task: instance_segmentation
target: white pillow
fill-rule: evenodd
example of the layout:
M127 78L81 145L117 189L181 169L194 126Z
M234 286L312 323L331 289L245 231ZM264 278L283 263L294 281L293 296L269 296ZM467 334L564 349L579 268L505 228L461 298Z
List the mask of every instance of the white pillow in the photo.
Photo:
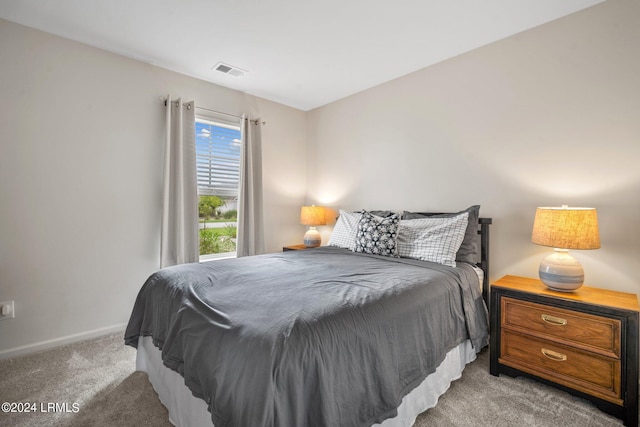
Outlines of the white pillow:
M401 220L399 225L397 242L398 248L398 253L400 257L410 258L439 263L447 266L456 267L455 259L456 254L462 243L468 223L468 213L466 212L450 218L430 217L406 220Z
M355 247L357 227L362 215L361 213L351 213L340 209L338 219L331 234L329 241L326 245L333 246L349 249L353 251Z

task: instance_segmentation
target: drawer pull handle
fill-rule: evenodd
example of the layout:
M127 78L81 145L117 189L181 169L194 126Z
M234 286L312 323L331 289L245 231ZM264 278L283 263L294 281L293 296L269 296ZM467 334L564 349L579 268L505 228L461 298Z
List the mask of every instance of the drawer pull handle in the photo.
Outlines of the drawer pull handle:
M567 324L567 320L565 319L552 316L546 314L542 314L541 317L544 322L555 325L565 325Z
M568 357L564 354L559 353L554 351L543 348L542 347L541 351L543 355L550 359L557 361L566 361Z

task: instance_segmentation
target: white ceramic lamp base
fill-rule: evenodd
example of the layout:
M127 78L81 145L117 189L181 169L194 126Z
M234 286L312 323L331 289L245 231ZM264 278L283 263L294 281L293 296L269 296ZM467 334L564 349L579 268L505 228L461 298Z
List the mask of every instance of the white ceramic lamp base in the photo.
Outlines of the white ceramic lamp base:
M305 233L304 238L304 245L309 248L321 246L321 236L319 232L313 227L309 227L311 228Z
M553 253L544 258L540 264L539 271L540 280L547 286L555 291L571 292L581 287L584 281L584 271L580 263L565 249L554 249Z

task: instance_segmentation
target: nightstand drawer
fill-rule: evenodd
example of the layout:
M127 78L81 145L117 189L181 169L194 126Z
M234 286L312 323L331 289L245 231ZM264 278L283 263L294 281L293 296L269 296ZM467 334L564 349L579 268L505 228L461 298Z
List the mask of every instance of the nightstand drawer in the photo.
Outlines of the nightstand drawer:
M620 358L620 337L621 331L620 320L592 315L580 312L551 307L526 301L506 297L501 299L501 321L502 327L548 339L561 342L611 357Z
M618 405L623 405L621 390L621 363L619 359L602 356L553 342L509 331L503 329L501 337L500 362L504 364L589 394L594 395Z

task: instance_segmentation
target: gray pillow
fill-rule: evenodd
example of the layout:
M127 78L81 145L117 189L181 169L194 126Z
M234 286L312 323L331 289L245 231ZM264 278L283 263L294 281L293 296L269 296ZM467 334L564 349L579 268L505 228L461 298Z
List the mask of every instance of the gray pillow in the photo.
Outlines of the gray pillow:
M478 234L479 215L480 205L474 205L462 211L454 213L435 214L408 212L403 212L402 219L415 219L429 217L441 217L446 218L455 216L466 212L469 214L468 219L468 223L463 241L459 249L456 254L456 262L465 262L471 264L477 264L480 260L480 237Z

